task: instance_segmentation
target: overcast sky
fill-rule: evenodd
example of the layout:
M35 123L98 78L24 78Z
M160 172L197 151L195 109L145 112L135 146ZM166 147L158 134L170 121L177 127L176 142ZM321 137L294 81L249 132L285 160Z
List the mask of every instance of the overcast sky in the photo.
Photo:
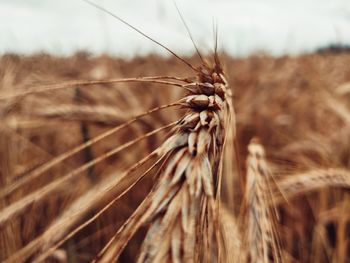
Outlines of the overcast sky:
M204 50L210 50L213 46L213 20L217 21L219 32L219 42L220 48L235 56L244 56L257 52L262 51L276 55L310 52L318 48L333 44L350 44L350 0L176 0L198 45ZM130 57L136 55L142 55L154 52L164 54L163 50L121 23L102 12L80 0L0 0L0 54L11 52L27 54L39 52L46 52L57 55L69 55L79 50L86 50L94 54L108 53L117 56ZM176 10L172 0L93 0L95 2L121 17L130 23L177 52L184 54L190 54L193 50L190 40Z

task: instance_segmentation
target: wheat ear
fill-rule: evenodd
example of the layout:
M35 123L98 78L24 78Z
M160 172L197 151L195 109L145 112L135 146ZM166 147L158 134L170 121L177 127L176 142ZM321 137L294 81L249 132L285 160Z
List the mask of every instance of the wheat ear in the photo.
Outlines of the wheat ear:
M291 198L299 194L305 193L319 189L325 187L337 187L350 188L350 173L348 170L339 168L329 168L327 169L316 169L312 170L302 173L291 175L284 179L278 181L277 185L274 189L273 200L271 200L274 204L278 204Z
M249 250L249 254L251 262L260 263L266 263L271 262L270 256L273 256L275 262L281 262L281 253L277 233L275 228L276 218L276 211L268 205L272 193L268 184L271 176L265 157L265 152L263 147L259 143L257 139L252 139L248 147L249 154L247 160L247 174L246 195L248 210L248 235L247 239Z
M130 219L137 218L137 224L132 220L127 221L119 230L97 257L95 262L110 262L116 260L129 240L142 224L149 223L150 227L143 242L137 262L166 262L170 260L174 262L210 262L221 261L220 254L220 236L218 224L217 198L221 173L222 154L224 147L227 132L226 128L233 119L232 112L232 95L220 65L216 63L213 67L205 66L199 70L198 83L193 83L191 92L186 96L183 105L187 110L186 115L179 121L174 130L172 137L179 137L184 138L183 144L169 152L163 153L169 155L169 159L160 174L151 196L144 213L140 215L137 209Z

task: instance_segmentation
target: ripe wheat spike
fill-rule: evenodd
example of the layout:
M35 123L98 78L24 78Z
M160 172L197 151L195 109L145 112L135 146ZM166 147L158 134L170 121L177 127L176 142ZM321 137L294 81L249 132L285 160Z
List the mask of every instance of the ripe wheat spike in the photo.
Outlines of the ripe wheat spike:
M152 193L143 203L141 210L136 210L130 219L120 229L98 256L95 262L109 262L118 257L128 241L141 225L147 222L150 226L142 245L138 262L157 262L170 260L174 262L191 262L207 260L212 262L220 260L219 255L220 246L218 228L218 185L221 180L222 153L225 147L225 142L227 134L226 127L233 118L232 114L232 95L223 71L217 59L213 67L207 66L200 68L200 73L194 89L185 98L183 105L187 111L185 115L174 128L173 134L165 144L176 142L177 147L162 153L169 156L163 170L159 174Z
M247 171L246 200L247 198L248 220L247 241L248 243L249 257L252 262L263 263L270 263L273 256L273 262L283 262L281 255L281 249L276 227L277 219L277 213L274 207L270 207L269 201L272 197L272 193L269 185L272 177L265 159L265 150L256 138L253 138L248 146Z

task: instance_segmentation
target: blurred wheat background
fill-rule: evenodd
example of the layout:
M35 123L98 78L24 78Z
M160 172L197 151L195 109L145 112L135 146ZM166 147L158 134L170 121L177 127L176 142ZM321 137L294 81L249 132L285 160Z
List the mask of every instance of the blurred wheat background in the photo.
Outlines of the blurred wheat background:
M125 172L162 145L172 134L167 125L179 121L187 113L187 106L169 107L147 114L149 110L178 101L189 94L179 87L149 82L98 83L100 81L151 76L168 76L184 78L191 84L196 75L179 60L154 54L144 55L126 59L109 54L97 55L84 50L68 56L42 53L3 52L0 63L0 262L88 262L92 261L113 262L118 254L119 262L174 262L178 259L182 262L350 262L350 53L347 44L330 42L307 54L273 56L260 52L238 58L227 52L220 52L220 58L227 81L233 94L234 122L225 122L226 146L221 157L214 157L222 162L222 180L213 184L215 204L210 211L210 202L204 207L205 227L194 232L183 231L181 238L177 238L176 223L186 219L176 217L171 222L175 229L158 236L151 231L170 210L171 202L146 220L141 216L148 213L144 206L156 191L177 147L158 164L154 155L130 172L125 179L119 180ZM191 258L186 257L187 236L194 239L196 255ZM153 251L162 249L170 239L170 254L151 257ZM189 63L196 66L204 64L197 55L185 57ZM110 241L112 258L98 256ZM93 144L89 142L116 127L123 127ZM130 236L113 236L130 228ZM219 176L220 170L213 161L212 168ZM124 124L141 114L146 115L138 120ZM72 150L82 145L86 146L73 154ZM175 242L183 243L178 256L175 252L180 245ZM181 209L186 208L185 199L181 199ZM210 196L203 180L203 192ZM210 83L208 79L199 78L199 82ZM151 243L160 244L154 248Z

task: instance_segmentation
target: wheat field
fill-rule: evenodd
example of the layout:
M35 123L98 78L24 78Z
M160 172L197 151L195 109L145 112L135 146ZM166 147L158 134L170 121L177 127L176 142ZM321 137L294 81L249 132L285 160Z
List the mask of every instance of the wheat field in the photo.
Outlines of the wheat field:
M224 54L208 56L202 60L197 56L185 59L185 63L175 57L165 58L150 56L125 60L108 56L95 57L83 52L66 58L40 54L31 56L3 55L0 60L0 258L2 262L269 262L350 262L350 102L350 53L329 51L294 57L285 56L276 58L261 54L240 60Z

